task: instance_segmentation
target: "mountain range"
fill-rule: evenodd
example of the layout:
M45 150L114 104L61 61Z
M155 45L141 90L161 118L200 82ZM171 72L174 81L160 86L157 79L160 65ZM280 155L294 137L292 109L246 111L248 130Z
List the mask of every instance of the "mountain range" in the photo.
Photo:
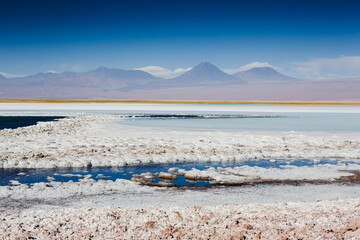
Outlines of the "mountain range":
M254 68L247 71L241 72L231 75L224 72L209 62L203 62L189 70L176 78L170 79L166 79L160 78L140 70L124 70L111 68L101 67L91 71L79 73L73 72L54 73L50 72L46 73L39 73L23 77L12 78L7 80L5 77L0 75L1 86L38 86L61 87L82 87L87 88L114 89L127 91L131 89L154 88L180 87L203 86L214 86L238 84L243 84L247 81L258 80L286 80L293 79L277 72L271 68Z
M141 86L148 85L153 82L163 80L146 72L138 70L126 70L105 68L105 67L97 68L99 69L81 73L70 72L56 73L39 73L23 77L9 79L6 81L1 81L8 86L27 86L31 87L35 86L62 87L77 87L107 89L118 89L141 88Z
M9 78L0 75L0 98L31 98L54 99L121 99L176 100L260 100L265 101L286 100L342 100L347 101L360 100L360 78L344 79L305 80L293 78L280 73L271 67L257 67L231 75L224 72L209 62L203 62L177 77L170 79L164 79L140 70L124 70L112 68L101 67L94 70L85 72L39 73L23 77Z

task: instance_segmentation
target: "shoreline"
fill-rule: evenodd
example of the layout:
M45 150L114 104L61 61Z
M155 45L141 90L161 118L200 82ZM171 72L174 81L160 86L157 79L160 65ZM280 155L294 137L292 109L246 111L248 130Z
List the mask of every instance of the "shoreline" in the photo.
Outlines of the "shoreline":
M355 102L351 101L347 102L337 101L225 101L209 101L187 100L95 100L67 99L0 99L0 103L148 103L171 104L236 104L243 105L247 104L256 105L324 105L347 106L360 106L360 102Z

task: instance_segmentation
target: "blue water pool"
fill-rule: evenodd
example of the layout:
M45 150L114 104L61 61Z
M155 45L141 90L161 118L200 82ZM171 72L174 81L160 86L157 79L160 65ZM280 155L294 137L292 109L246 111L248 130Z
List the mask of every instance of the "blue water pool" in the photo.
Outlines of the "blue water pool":
M254 167L255 166L265 168L281 168L285 165L302 166L312 166L322 164L330 164L335 165L339 163L339 160L322 159L317 161L309 159L276 159L272 160L265 159L261 160L252 160L241 162L229 162L225 163L217 162L189 162L165 164L155 164L121 167L122 168L113 167L89 168L50 169L0 169L0 185L3 186L11 185L11 180L15 180L25 184L31 184L39 182L51 182L47 177L52 177L56 182L78 181L86 176L90 174L92 178L96 180L101 179L109 180L124 179L130 180L134 174L151 173L167 172L171 168L176 168L190 170L193 168L200 170L204 170L209 168L246 166ZM203 186L212 185L213 183L205 181L198 181L194 182L188 181L180 175L177 180L169 181L168 182L176 184L178 186ZM359 163L351 161L346 161L345 164L359 164ZM154 183L164 181L156 177Z
M34 125L38 123L39 122L45 122L52 121L63 118L65 117L61 116L0 116L0 130L3 129L15 129L19 127L22 127Z

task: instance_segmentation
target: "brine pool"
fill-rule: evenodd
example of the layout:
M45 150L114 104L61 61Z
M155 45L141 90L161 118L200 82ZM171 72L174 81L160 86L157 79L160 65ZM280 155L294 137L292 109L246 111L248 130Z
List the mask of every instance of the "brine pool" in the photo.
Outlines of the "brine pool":
M306 166L314 166L322 164L329 164L333 165L342 164L360 164L359 162L338 160L334 159L318 159L314 160L310 159L263 159L261 160L252 160L240 162L186 162L166 164L154 164L119 167L84 168L54 169L0 169L0 186L8 186L15 185L19 183L31 185L38 182L64 182L73 181L75 182L86 177L96 180L102 179L115 181L117 179L125 179L130 180L134 174L151 173L169 172L169 169L179 169L190 170L194 168L200 170L205 170L211 167L217 168L238 167L245 166L267 168L282 168L290 166L295 166L299 167ZM199 187L212 185L215 184L207 181L187 181L183 176L179 176L177 180L167 181L169 183L173 183L177 186ZM165 180L155 177L154 184Z

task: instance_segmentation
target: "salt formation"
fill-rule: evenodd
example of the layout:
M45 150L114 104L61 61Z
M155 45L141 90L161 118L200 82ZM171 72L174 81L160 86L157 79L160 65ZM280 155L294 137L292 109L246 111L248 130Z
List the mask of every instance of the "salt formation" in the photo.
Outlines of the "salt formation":
M80 116L64 119L54 122L41 122L34 126L25 127L12 130L5 129L0 131L0 168L55 168L78 167L120 166L155 163L169 163L185 161L242 161L251 159L302 158L318 159L325 158L348 159L360 160L360 136L350 133L322 134L306 133L298 134L289 132L267 133L248 132L240 131L235 132L215 131L174 130L125 126L114 122L121 122L124 117L120 115L97 115L95 116Z
M39 182L30 186L13 179L11 185L0 187L0 239L44 238L59 239L119 238L124 239L190 238L227 239L233 238L274 239L356 239L360 234L360 200L354 199L315 202L320 199L330 199L358 197L359 186L338 184L318 185L314 184L295 186L285 185L249 186L221 188L213 188L208 191L192 191L173 188L171 183L164 181L162 187L139 185L154 182L154 174L145 173L133 176L133 181L119 179L115 181L106 180L104 175L98 175L93 180L91 175L77 175L83 178L78 182L55 182L53 177L48 178L49 182ZM291 159L295 158L324 159L334 158L344 160L337 165L321 164L313 168L284 166L280 169L267 169L255 167L211 168L202 171L194 169L188 171L174 168L157 174L159 179L170 180L182 176L190 180L202 179L224 184L277 180L302 180L331 181L343 178L352 178L359 166L355 164L346 164L346 160L360 161L360 138L359 134L343 133L245 132L179 130L133 127L118 124L125 118L119 115L73 116L54 122L43 122L33 126L0 131L0 168L53 168L76 167L121 166L154 163L166 163L192 161L215 161L226 162L263 159ZM314 203L299 202L268 204L253 203L260 201L267 202L310 201ZM203 206L192 206L196 203ZM70 177L75 175L62 175Z
M355 171L360 171L360 165L356 164L341 165L341 166L326 164L322 164L320 165L311 167L305 166L301 167L293 166L283 166L280 168L266 168L245 166L229 168L231 167L223 168L219 167L216 169L212 167L206 170L193 169L188 171L181 169L178 170L181 175L185 176L185 179L192 180L197 180L210 181L216 183L229 185L234 184L254 183L271 182L283 182L306 181L320 181L322 182L339 180L349 176L353 176Z

